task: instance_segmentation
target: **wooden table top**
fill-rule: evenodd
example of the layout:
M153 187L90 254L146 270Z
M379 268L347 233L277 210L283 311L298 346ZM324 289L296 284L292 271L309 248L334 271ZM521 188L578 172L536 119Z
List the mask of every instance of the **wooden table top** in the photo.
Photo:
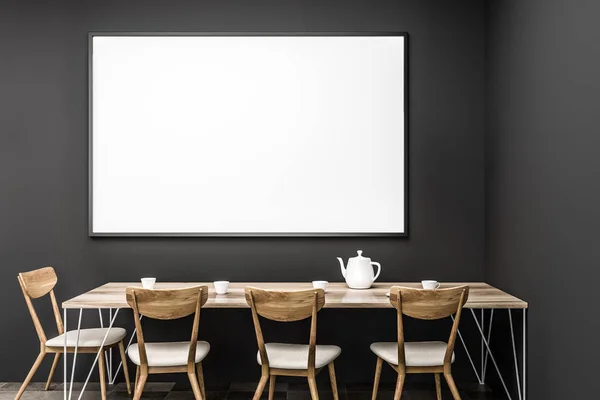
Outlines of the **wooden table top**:
M386 294L392 286L421 287L421 283L411 282L375 282L370 289L362 290L349 289L345 283L339 282L330 282L326 292L325 308L388 308L392 307ZM248 308L245 298L244 291L245 286L253 286L258 288L278 290L300 290L312 288L312 284L308 282L254 282L244 283L232 282L229 287L229 292L224 295L216 295L212 283L185 282L157 282L155 289L169 289L205 285L209 286L209 298L204 308ZM142 287L140 282L111 282L75 297L62 303L62 307L67 309L90 308L129 308L125 296L125 288L130 287ZM469 282L465 283L453 282L451 283L442 283L441 288L463 285L468 285L470 289L470 295L465 307L477 309L490 309L494 308L505 309L523 309L528 308L528 303L520 299L483 282Z

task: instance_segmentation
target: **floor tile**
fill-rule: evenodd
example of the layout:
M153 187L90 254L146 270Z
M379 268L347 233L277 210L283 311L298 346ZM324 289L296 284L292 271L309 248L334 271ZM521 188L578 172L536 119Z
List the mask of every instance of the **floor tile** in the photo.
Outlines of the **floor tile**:
M254 392L236 392L230 391L227 395L226 400L250 400L254 397ZM287 400L287 392L275 392L274 396L274 400ZM268 399L268 389L262 393L261 399Z
M239 383L232 383L230 386L229 391L234 392L254 392L258 386L258 382L243 382ZM276 382L275 389L276 392L285 392L288 390L289 386L288 382ZM268 390L268 383L265 389Z
M21 400L40 400L45 399L47 394L45 392L35 391L30 392L25 392L21 398ZM18 392L16 391L4 391L0 393L0 400L14 400Z
M148 382L141 400L195 400L192 392L189 387L181 383L176 386L171 382ZM238 383L217 385L219 390L207 390L207 400L252 400L257 383ZM309 389L307 382L300 380L292 382L278 382L275 394L275 400L311 400ZM53 384L48 392L43 390L45 383L41 382L33 382L24 395L23 400L63 400L62 384L58 383ZM350 383L346 384L338 384L340 400L370 400L372 392L372 383ZM462 400L504 400L503 391L493 394L488 386L475 384L465 384L460 387ZM435 391L431 384L411 383L403 393L402 400L436 400ZM123 382L116 385L107 387L107 400L131 400ZM21 384L17 382L0 382L0 400L13 400ZM100 399L100 388L98 382L90 382L87 387L82 400L93 400ZM381 383L378 395L378 400L393 400L394 388L394 383ZM319 395L320 400L333 400L328 380L324 379L318 383ZM83 384L79 382L74 384L73 397L76 399ZM443 399L452 399L450 392L444 387ZM268 396L268 385L260 398L266 400ZM228 390L230 387L236 390Z
M195 400L193 392L189 391L171 391L164 400ZM225 400L227 396L228 392L226 391L206 391L206 400Z
M0 391L17 391L21 388L22 382L4 382L0 387ZM27 391L44 391L46 383L44 382L32 382L27 386ZM52 383L49 390L55 390L60 387L60 383Z
M347 400L371 400L372 396L372 392L362 391L358 391L354 392L350 391L347 391ZM394 396L394 391L378 391L377 400L393 400ZM402 400L412 400L408 394L409 393L403 393L401 399Z
M287 400L311 400L311 396L309 391L287 391ZM333 400L333 393L330 391L325 391L319 390L319 400ZM345 391L339 391L339 400L345 400L349 399ZM370 396L369 399L370 400Z

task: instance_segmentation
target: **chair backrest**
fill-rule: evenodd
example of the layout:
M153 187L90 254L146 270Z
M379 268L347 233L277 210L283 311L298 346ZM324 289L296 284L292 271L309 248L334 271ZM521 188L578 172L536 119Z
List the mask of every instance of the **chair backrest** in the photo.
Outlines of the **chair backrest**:
M126 298L128 303L133 310L141 364L143 366L148 364L144 338L140 318L142 315L151 319L170 320L182 318L194 314L194 318L188 356L188 364L194 364L196 351L200 313L201 308L206 302L208 298L208 286L198 286L189 288L177 289L155 290L130 287L126 288Z
M141 315L154 319L165 320L169 320L183 318L196 312L197 302L200 301L200 308L204 305L208 298L208 286L199 286L188 288L179 289L157 290L130 287L126 289L126 298L129 305ZM199 292L201 297L199 298Z
M397 309L398 329L398 352L399 368L405 368L404 346L403 315L422 320L436 320L448 317L454 314L454 320L450 335L446 352L444 359L444 366L450 366L463 306L467 302L469 293L469 286L463 286L433 290L427 290L394 286L390 289L390 303Z
M264 290L247 286L245 290L247 304L254 308L259 315L268 319L280 322L289 322L302 320L311 317L316 302L317 312L324 306L325 302L324 290L313 289L300 291L286 291Z
M323 289L314 289L299 291L283 291L267 290L251 287L246 287L245 292L246 300L252 312L256 335L263 368L268 370L269 363L259 318L261 316L267 319L282 322L292 322L311 318L311 323L309 343L309 353L307 369L314 369L315 363L316 333L317 313L325 305L325 294Z
M47 339L40 321L33 305L32 299L36 299L49 294L51 300L53 311L59 335L64 333L63 323L54 292L54 288L57 282L57 276L54 269L50 266L27 272L19 273L18 280L23 293L38 336L41 343L45 343Z
M390 290L390 301L393 306L403 314L417 319L428 320L442 319L456 313L460 303L461 308L467 301L469 290L468 286L462 286L445 289L425 290L412 288L394 287Z

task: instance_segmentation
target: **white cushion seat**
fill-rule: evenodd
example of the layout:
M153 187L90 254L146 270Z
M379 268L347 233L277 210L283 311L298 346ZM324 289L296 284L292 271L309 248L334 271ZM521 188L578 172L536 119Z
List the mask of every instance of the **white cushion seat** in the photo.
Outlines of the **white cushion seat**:
M164 342L162 343L145 343L146 353L149 367L161 367L182 366L187 365L190 346L190 342ZM198 341L197 344L195 358L195 364L200 362L208 355L210 348L210 343L203 341ZM138 344L136 343L128 347L128 355L132 362L137 365L141 364Z
M100 347L105 336L109 328L92 328L90 329L81 329L79 335L79 340L77 340L77 330L68 331L66 334L67 346L70 347L75 347L77 342L79 347ZM126 330L118 327L113 327L108 334L104 346L114 345L124 339L126 335ZM46 341L46 346L53 347L64 347L65 343L65 334L62 334Z
M297 344L273 343L267 343L265 346L270 368L282 369L303 370L308 368L308 361L309 345ZM321 368L327 365L336 359L341 354L341 348L334 345L317 345L315 356L315 368ZM257 362L262 365L260 350L257 354Z
M405 365L408 367L424 367L439 366L443 365L445 353L448 345L444 342L438 341L428 341L426 342L405 342ZM385 361L394 365L398 365L398 346L397 342L377 342L371 344L370 349L379 357ZM451 362L454 362L455 357L453 352Z

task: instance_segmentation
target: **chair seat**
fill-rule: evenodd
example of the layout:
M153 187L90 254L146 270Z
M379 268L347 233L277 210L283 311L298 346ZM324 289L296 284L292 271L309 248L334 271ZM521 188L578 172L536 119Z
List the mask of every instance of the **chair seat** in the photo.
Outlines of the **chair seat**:
M145 343L146 354L148 361L148 366L153 367L161 367L182 366L187 365L190 345L190 342L165 342L163 343ZM210 348L210 343L203 341L198 341L196 349L195 364L200 362L208 355ZM129 357L134 364L140 365L140 361L139 348L137 343L130 345L128 351Z
M443 365L445 353L448 345L444 342L438 341L430 341L428 342L405 342L405 365L408 367L424 367L439 366ZM377 342L370 345L370 348L377 356L394 365L398 365L398 346L397 342ZM454 362L455 357L453 352L451 362Z
M81 329L79 335L79 339L77 342L77 330L68 331L66 335L68 347L75 347L78 341L78 347L98 347L102 345L102 342L109 328L92 328L90 329ZM112 327L103 345L108 346L113 345L124 339L126 335L126 330L118 327ZM46 341L46 346L53 347L64 347L65 343L65 334L62 334Z
M268 343L265 345L270 368L282 369L303 370L308 369L308 360L309 346L300 344ZM321 368L327 365L338 357L341 352L341 348L334 345L316 345L315 368ZM262 366L260 351L257 354L257 362Z

